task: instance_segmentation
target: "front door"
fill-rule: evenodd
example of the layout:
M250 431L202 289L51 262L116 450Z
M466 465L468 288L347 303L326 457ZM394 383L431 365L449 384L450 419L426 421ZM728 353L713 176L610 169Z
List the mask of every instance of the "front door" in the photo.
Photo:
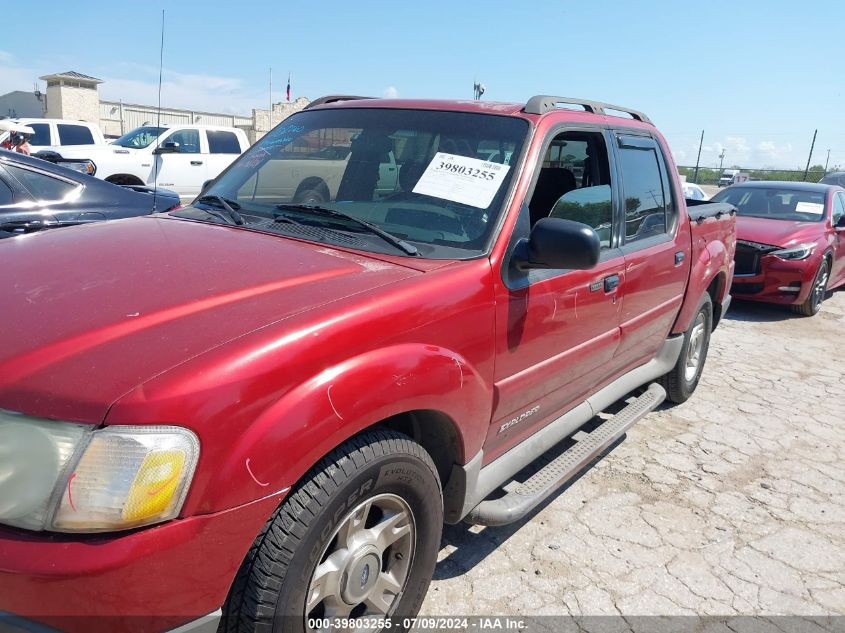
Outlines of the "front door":
M174 190L183 198L192 198L199 194L202 185L207 179L207 154L203 153L200 130L193 128L178 128L160 139L160 146L170 143L178 143L178 152L162 153L154 155L158 170L157 186Z
M484 449L485 460L489 461L582 400L590 390L614 372L613 358L620 339L619 312L625 287L624 258L616 243L611 174L605 137L599 130L552 132L543 153L543 162L535 168L536 181L516 229L527 236L528 228L542 218L552 216L590 224L599 234L602 246L600 262L591 270L534 270L522 275L503 274L496 291L496 338L495 403L492 423Z
M833 197L831 217L833 236L833 242L834 256L829 285L830 286L845 279L845 225L840 225L845 217L845 193L841 192L836 192Z

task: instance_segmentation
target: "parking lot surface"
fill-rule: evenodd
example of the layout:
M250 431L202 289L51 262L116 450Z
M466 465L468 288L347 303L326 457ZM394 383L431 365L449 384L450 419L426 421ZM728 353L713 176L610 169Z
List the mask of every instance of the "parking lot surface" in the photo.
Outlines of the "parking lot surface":
M681 406L662 406L631 429L626 440L570 487L522 522L501 528L446 526L435 578L421 613L427 615L624 615L845 614L845 338L845 290L829 296L816 318L800 318L783 308L736 302L713 336L704 376L693 398Z

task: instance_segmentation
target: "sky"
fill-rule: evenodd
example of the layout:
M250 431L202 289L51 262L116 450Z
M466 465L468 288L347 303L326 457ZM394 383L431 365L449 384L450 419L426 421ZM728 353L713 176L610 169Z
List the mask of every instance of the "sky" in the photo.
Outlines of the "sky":
M724 166L805 168L814 130L819 130L812 162L823 166L830 148L830 166L845 166L845 3L840 0L763 0L690 2L683 0L532 1L496 0L407 2L318 0L313 2L178 0L68 3L48 0L18 28L4 28L0 40L0 95L12 90L31 90L38 75L73 70L105 80L100 89L102 98L149 104L157 103L161 10L165 11L162 106L247 114L255 107L268 108L272 67L274 101L282 101L289 72L293 98L338 94L438 98L471 98L474 80L486 84L485 100L523 102L535 94L551 94L601 100L645 111L667 138L678 165L695 165L701 131L705 133L700 164L718 167L720 151L725 150Z

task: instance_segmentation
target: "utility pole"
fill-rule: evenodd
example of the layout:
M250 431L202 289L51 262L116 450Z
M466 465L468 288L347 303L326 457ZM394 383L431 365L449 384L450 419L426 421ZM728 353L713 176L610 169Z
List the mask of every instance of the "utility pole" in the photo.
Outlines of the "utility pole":
M806 166L803 180L806 181L809 170L813 152L814 146L816 140L817 132L817 128L814 133L808 158L807 164Z
M480 100L482 95L485 93L486 89L485 84L478 82L474 82L474 100Z
M723 162L725 155L726 151L723 147L719 156L720 160L719 171L719 177L721 177Z
M824 171L824 175L827 175L829 160L830 152L830 148L827 149L827 154Z
M693 180L693 183L698 184L698 179L700 159L703 144L704 130L702 130L701 135L700 142Z

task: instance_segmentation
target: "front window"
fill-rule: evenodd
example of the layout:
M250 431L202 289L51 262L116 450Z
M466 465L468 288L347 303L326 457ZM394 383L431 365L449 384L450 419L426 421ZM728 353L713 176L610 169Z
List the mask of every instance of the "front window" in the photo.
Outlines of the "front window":
M126 148L140 149L145 148L154 142L162 133L166 131L166 128L162 127L142 126L131 131L111 143Z
M792 221L820 221L824 218L825 206L825 190L812 191L773 187L749 187L735 186L717 193L710 201L735 205L739 216L743 216Z
M474 257L485 250L500 213L515 170L513 164L528 131L527 120L477 113L395 109L342 108L306 111L293 115L254 145L204 193L205 202L213 206L215 195L234 203L248 228L336 245L398 255L405 254L386 239L359 223L360 219L409 244L423 257L445 259ZM175 215L208 219L202 212L203 199Z
M93 136L89 128L80 125L58 124L58 129L60 145L66 146L77 145L89 145L94 144Z

